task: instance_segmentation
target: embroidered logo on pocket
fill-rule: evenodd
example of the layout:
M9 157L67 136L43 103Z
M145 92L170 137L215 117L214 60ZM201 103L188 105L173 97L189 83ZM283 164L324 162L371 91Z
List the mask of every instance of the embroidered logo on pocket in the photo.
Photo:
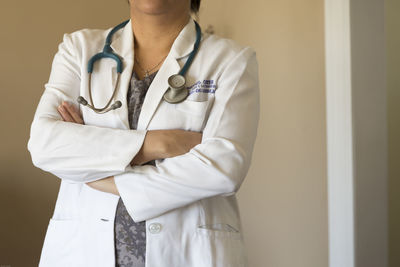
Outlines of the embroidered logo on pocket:
M191 100L199 99L196 101L205 101L203 100L209 97L206 95L213 94L214 94L217 88L217 86L214 80L204 80L202 81L198 81L192 85L188 87L187 88L189 92L188 100L189 99L193 99Z

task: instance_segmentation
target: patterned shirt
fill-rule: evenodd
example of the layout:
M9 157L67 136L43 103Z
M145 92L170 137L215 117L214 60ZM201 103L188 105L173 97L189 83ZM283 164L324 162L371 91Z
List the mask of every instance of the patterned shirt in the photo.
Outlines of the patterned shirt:
M119 198L116 212L114 229L115 233L115 249L116 267L145 267L146 242L146 221L134 222L128 213L124 204L121 198ZM156 74L156 72L146 77L142 80L139 80L135 72L133 72L127 96L129 124L131 129L136 129L138 120L144 99L148 89ZM154 161L148 163L154 165Z

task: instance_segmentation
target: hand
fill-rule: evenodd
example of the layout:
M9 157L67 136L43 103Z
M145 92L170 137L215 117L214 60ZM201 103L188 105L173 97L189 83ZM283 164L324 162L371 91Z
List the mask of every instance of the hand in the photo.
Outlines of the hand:
M65 101L63 101L61 105L59 105L57 109L64 121L69 122L77 123L80 124L84 124L84 122L83 118L78 109L78 108L71 104Z
M155 130L147 131L145 139L143 144L140 150L136 155L131 162L131 165L142 165L142 164L155 159L161 159L173 157L187 153L190 149L197 145L201 143L202 133L177 129L171 130Z
M162 131L162 137L161 139L163 142L161 146L163 155L163 158L175 157L186 153L190 151L196 145L201 143L202 137L202 133L177 129L175 130Z
M117 188L114 180L114 176L110 176L105 178L91 182L86 183L86 184L94 189L104 192L111 193L117 195L119 195L119 192Z

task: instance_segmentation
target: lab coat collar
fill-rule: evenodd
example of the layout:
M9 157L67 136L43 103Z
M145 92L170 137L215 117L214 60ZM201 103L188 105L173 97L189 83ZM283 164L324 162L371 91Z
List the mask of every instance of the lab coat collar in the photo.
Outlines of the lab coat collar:
M185 27L182 30L175 40L171 48L170 53L175 59L179 59L186 56L193 50L193 46L196 39L196 31L195 24L193 18L189 18L189 20ZM132 29L132 20L130 19L128 23L123 28L119 35L115 34L114 40L112 41L111 46L115 53L125 58L125 57L132 58L134 54L134 37Z
M190 17L188 22L177 37L172 46L170 51L171 55L177 59L179 59L186 56L190 53L192 52L196 38L196 29L195 25L194 20Z
M133 36L131 20L129 20L129 22L125 25L123 29L116 33L115 34L111 43L111 47L115 53L124 58L128 57L129 58L133 58L134 44L134 36Z

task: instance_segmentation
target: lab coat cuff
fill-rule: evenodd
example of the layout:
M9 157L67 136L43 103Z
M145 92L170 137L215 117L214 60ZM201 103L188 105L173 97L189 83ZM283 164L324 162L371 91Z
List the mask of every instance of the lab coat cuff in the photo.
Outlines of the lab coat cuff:
M151 214L148 214L148 211L152 210L152 206L151 201L144 188L140 180L144 179L143 174L139 173L130 172L126 172L114 176L114 180L120 196L126 208L128 213L132 218L136 222L140 222L145 220L149 218Z

